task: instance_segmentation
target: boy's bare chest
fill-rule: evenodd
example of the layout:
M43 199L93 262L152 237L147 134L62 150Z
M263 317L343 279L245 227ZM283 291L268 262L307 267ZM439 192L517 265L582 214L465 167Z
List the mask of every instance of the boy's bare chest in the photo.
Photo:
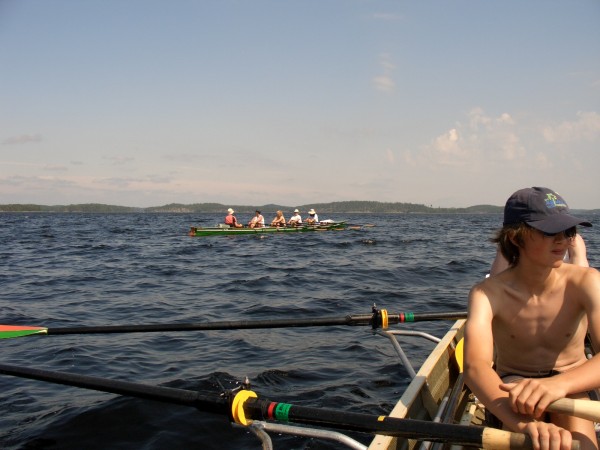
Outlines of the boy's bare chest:
M502 308L498 309L494 319L495 337L507 344L510 342L533 346L542 345L551 347L555 346L560 347L572 339L577 332L582 315L581 310L577 302L569 298L564 288L555 288L546 291L539 295L528 295L518 292L506 290Z

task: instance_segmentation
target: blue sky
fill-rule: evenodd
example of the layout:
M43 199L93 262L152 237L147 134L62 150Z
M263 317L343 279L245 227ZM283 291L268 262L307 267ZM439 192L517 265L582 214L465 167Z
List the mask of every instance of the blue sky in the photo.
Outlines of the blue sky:
M502 205L512 192L526 186L548 186L560 192L574 208L600 208L600 4L597 0L413 1L328 0L208 0L0 0L0 202L45 204L98 203L145 207L173 203L276 204L294 205L347 200L371 200L457 207L484 204Z

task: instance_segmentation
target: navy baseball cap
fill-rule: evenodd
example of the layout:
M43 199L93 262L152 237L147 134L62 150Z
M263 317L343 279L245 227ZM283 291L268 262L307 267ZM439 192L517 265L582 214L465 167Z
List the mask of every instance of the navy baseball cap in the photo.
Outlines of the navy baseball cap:
M548 188L540 187L524 188L516 192L507 200L504 211L504 225L508 225L524 223L545 233L554 234L562 232L577 225L592 227L591 223L582 219L570 215L568 206L564 199L557 193Z

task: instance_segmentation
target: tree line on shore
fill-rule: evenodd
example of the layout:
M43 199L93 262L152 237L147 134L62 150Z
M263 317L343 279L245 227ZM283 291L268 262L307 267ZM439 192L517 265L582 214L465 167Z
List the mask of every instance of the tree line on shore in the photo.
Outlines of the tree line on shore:
M63 205L11 204L0 205L0 212L44 212L67 213L226 213L227 209L231 207L238 213L252 213L256 210L269 213L279 210L292 211L297 208L303 211L313 208L320 213L369 213L373 214L428 213L502 213L502 207L490 205L480 205L463 208L442 208L410 203L394 202L362 201L342 201L340 202L321 203L306 205L296 205L292 206L272 204L260 205L225 205L218 203L206 203L184 204L174 203L161 206L141 208L92 203Z
M478 205L462 208L443 208L411 203L367 201L341 201L336 202L291 206L273 204L259 205L225 205L218 203L201 203L187 204L173 203L161 206L142 208L93 203L49 206L32 204L8 204L0 205L0 212L23 212L32 213L36 212L71 213L203 213L226 213L227 209L231 207L238 213L245 214L252 214L256 209L264 213L273 213L279 210L287 212L292 211L296 208L305 212L313 207L319 214L328 213L396 214L417 213L440 213L473 214L502 213L504 206L486 205ZM596 214L600 213L600 209L593 210L578 210Z

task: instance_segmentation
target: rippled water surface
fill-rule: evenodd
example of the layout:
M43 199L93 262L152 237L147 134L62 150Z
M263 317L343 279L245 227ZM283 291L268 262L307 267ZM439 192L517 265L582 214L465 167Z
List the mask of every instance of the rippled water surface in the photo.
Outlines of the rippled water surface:
M369 314L374 303L390 312L465 311L468 289L487 274L495 250L488 240L501 222L500 215L342 215L330 218L377 226L351 231L224 237L187 237L189 225L214 225L221 217L206 215L162 214L97 215L93 214L0 214L0 322L7 324L58 327L294 318L341 317L351 314ZM270 400L376 414L387 414L409 381L389 342L366 327L324 327L193 332L35 336L2 340L2 363L202 391L216 396L248 376L255 392ZM230 425L226 417L189 408L8 376L0 374L0 448L9 449L260 449L260 441L246 430ZM304 438L273 436L275 449L328 449L340 446ZM403 345L417 368L433 345L406 337ZM599 267L600 235L598 229L583 230L591 266ZM443 336L450 322L428 322L401 326ZM371 436L358 434L352 437L366 444Z

